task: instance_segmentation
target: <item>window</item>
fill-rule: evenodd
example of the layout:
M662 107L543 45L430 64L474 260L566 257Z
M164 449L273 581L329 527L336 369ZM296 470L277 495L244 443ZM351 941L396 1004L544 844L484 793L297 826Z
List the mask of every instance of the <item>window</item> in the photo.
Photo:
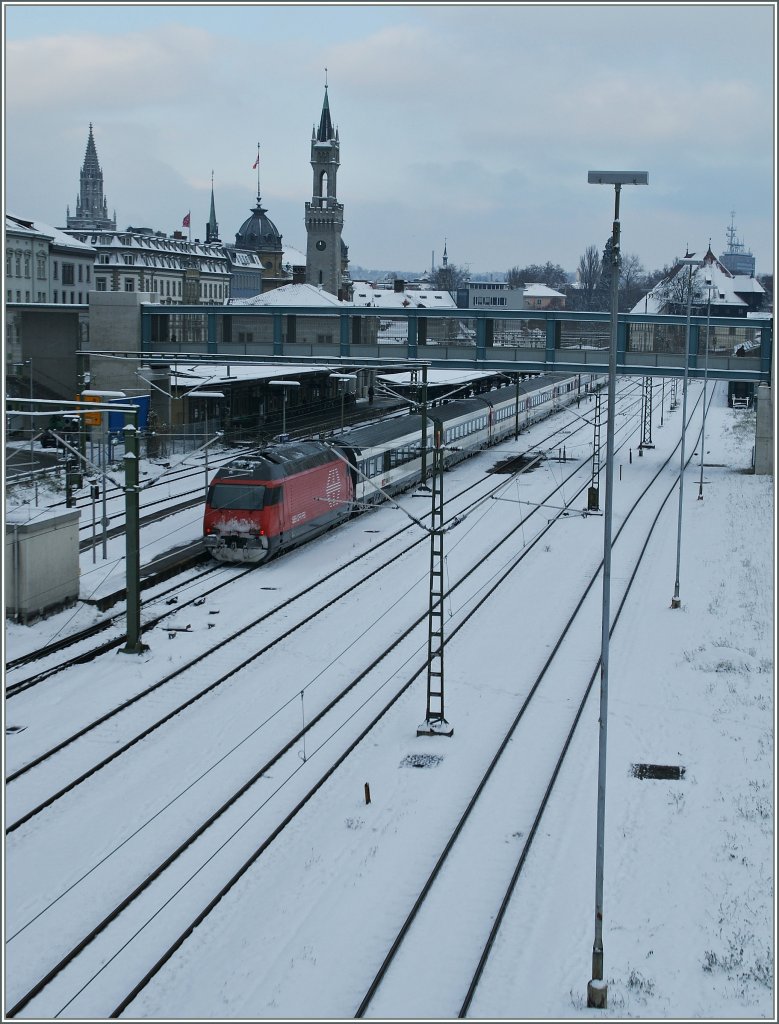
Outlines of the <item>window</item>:
M109 254L100 254L98 257L98 264L108 264L110 260Z
M83 281L83 265L79 263L78 268L78 280L81 284Z
M45 257L41 255L37 256L37 278L40 280L46 280L46 264Z
M6 257L6 273L9 277L12 273L13 253L9 250L7 250Z
M38 292L37 295L37 301L42 303L46 301L45 292Z
M55 289L53 292L53 302L56 303L58 302L58 291Z
M135 265L135 256L130 254L125 254L123 257L124 265Z
M75 281L74 265L72 264L63 262L62 267L62 281L63 285L73 285Z
M28 253L24 253L24 274L25 278L31 278L31 255Z
M208 500L211 507L216 509L239 510L253 511L262 509L265 495L265 487L261 485L236 482L232 484L219 483L212 486L209 490Z
M21 302L21 291L17 289L16 294L16 300L17 302Z
M86 282L90 284L91 278L91 267L87 264L86 271Z
M134 278L124 278L124 289L126 292L130 292L134 291Z
M107 283L106 278L100 277L96 277L96 291L107 291Z
M15 276L21 277L21 254L16 252L15 263Z
M53 271L52 273L53 279L57 280L58 278L58 261L54 260L56 261L53 261Z
M25 294L25 302L30 302L30 291L26 289Z

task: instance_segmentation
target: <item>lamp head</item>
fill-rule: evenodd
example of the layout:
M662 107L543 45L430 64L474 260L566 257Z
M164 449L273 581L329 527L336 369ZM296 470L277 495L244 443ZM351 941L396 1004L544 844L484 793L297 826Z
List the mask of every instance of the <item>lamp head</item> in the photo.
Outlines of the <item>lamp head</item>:
M623 184L648 185L648 172L642 171L588 171L588 183L621 185Z

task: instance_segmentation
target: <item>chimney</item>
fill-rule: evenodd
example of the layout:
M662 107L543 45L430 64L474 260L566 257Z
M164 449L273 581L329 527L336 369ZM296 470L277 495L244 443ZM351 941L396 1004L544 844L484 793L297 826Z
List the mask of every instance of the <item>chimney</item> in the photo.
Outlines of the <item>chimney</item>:
M292 284L304 284L306 275L306 266L292 266Z
M395 279L394 282L394 288L393 286L394 293L403 293L405 283L403 279Z

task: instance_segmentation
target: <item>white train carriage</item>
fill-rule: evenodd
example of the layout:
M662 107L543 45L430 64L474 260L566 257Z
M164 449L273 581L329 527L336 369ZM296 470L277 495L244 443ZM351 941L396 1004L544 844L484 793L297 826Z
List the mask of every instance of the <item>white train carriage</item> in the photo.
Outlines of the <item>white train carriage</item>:
M428 409L426 469L429 474L432 464L432 449L436 442L435 431L443 430L442 442L446 448L445 465L452 465L545 417L586 392L601 385L602 381L589 374L546 374L512 385L495 389L473 398L453 400ZM380 502L385 494L392 494L405 489L422 479L422 458L421 415L413 414L357 428L333 439L350 452L358 471L355 492L356 501L360 504Z

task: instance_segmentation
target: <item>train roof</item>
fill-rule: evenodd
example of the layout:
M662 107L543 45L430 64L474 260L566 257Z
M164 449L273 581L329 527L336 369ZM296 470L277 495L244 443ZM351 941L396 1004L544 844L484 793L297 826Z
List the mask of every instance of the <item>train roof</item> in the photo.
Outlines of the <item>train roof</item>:
M307 469L326 464L338 459L329 446L319 441L311 440L272 445L255 455L235 459L218 470L211 481L226 481L232 478L264 480L282 479Z
M379 447L390 443L401 437L421 432L421 414L411 413L354 428L341 434L336 434L333 439L337 444L360 449ZM516 397L516 384L509 384L472 398L452 400L428 409L428 419L447 423L469 413L476 413L494 405ZM571 373L551 373L519 382L519 395L535 392L555 382L571 378Z

